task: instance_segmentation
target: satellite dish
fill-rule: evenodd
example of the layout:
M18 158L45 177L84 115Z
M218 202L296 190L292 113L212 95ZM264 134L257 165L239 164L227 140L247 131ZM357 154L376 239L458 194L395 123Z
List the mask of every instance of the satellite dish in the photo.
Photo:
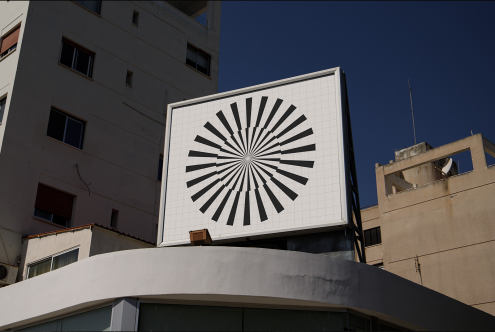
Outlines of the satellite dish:
M443 167L441 171L442 171L443 175L446 175L450 170L452 166L453 161L452 158L448 158L447 162L444 167Z

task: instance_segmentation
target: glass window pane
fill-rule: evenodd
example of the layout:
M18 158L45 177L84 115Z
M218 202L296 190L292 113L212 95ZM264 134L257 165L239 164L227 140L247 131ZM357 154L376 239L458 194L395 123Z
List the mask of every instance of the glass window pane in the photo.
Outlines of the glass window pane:
M74 52L74 47L64 43L62 43L62 48L60 58L60 63L67 66L72 68L72 64Z
M101 1L83 1L82 3L84 7L85 7L93 11L94 12L99 14L100 2Z
M187 48L187 53L186 58L190 60L195 63L196 63L197 52L196 49L193 48L189 46Z
M164 157L160 156L159 161L158 177L158 181L162 181L163 165L163 158Z
M49 212L36 208L35 207L34 215L40 218L50 221L52 221L53 214Z
M0 101L0 124L3 120L3 116L5 108L6 102L6 98L5 98L1 100Z
M34 264L29 266L28 278L30 278L49 272L51 267L51 257L50 259Z
M263 309L254 309L244 308L244 331L344 331L344 322L347 320L346 313L327 312L319 311L287 310Z
M61 331L110 331L111 315L112 311L112 307L106 307L101 309L95 310L77 315L65 318L61 320Z
M348 317L349 325L348 331L371 331L370 326L371 328L370 320L367 319L353 314L348 313Z
M90 60L90 55L79 50L76 50L77 56L74 70L75 69L83 74L88 76L88 71Z
M81 148L81 144L83 127L83 123L77 121L70 118L68 118L67 121L67 126L65 136L65 140L64 142L75 147L80 148Z
M180 305L152 304L142 304L140 306L139 322L138 331L242 331L242 308L215 307Z
M209 66L209 56L200 52L198 52L197 62L198 64L199 65L205 68L208 68Z
M52 270L54 270L70 264L76 262L78 259L79 249L75 249L75 250L70 251L60 255L56 256L53 257Z
M51 137L58 140L63 141L64 134L65 128L66 116L63 114L52 109L50 114L47 132L47 136Z
M49 322L42 324L41 324L18 330L15 331L59 331L57 327L57 325L58 321L51 321L53 322Z

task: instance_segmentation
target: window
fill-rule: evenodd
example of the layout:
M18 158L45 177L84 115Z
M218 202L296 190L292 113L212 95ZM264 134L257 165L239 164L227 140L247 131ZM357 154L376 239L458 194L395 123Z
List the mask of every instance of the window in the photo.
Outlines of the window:
M132 86L133 74L134 73L128 70L126 76L126 83L128 86Z
M139 12L135 11L133 11L132 22L134 25L138 26L139 18Z
M58 140L77 148L82 149L82 145L85 123L71 116L52 108L50 114L47 132L47 136L51 137Z
M78 248L59 254L55 255L40 262L35 263L28 266L28 279L60 268L73 263L78 260L79 248Z
M380 227L376 227L376 228L369 229L364 231L365 243L366 247L382 243L381 240L381 234Z
M196 21L204 26L207 26L207 1L165 1L169 4Z
M117 229L118 223L118 219L119 211L114 209L112 209L111 220L111 227Z
M63 38L62 42L59 62L64 65L77 71L89 77L92 77L92 72L94 56L95 53L88 50L64 38Z
M2 99L0 99L0 124L1 124L3 120L3 116L6 104L6 97Z
M80 4L90 10L98 14L100 14L101 5L101 1L81 1L76 0L75 2L79 3Z
M159 162L158 173L157 179L161 182L162 181L163 165L163 156L164 155L160 154Z
M2 58L8 54L15 49L16 49L20 31L20 25L13 30L4 36L2 38L0 52L0 58Z
M69 226L72 215L74 196L68 194L47 186L40 183L38 186L34 212L34 216L35 216L62 226Z
M188 65L209 76L210 76L210 56L202 51L188 44L187 48L186 63Z

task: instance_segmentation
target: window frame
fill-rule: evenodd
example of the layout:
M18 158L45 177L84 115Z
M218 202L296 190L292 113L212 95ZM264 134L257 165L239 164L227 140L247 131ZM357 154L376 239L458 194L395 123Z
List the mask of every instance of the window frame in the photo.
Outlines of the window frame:
M212 55L208 53L201 49L189 43L187 43L186 52L186 65L194 69L204 75L210 78L211 78L211 63ZM201 53L207 57L208 59L208 65L207 72L206 74L201 71L197 68L198 64L198 54ZM187 63L188 59L192 61L194 60L188 58L187 55L187 49L190 48L193 50L195 50L196 54L195 67Z
M126 80L125 84L130 87L134 86L133 85L133 72L129 70L127 70L126 76Z
M0 60L4 59L6 57L16 50L19 42L20 31L21 27L21 23L17 25L8 32L6 33L2 36L0 36L0 49L2 46L5 38L9 37L11 34L15 33L16 30L19 30L17 40L11 47L0 54Z
M3 119L5 112L7 101L7 95L3 95L5 96L0 97L0 126L3 122ZM3 110L2 108L3 105Z
M101 14L102 0L97 0L98 2L98 12L96 12L89 8L85 6L84 5L84 0L80 3L77 1L73 0L73 2L89 11L101 17Z
M93 70L94 66L94 60L96 53L79 45L68 39L64 37L62 37L61 45L59 53L58 63L63 66L75 71L80 74L92 79ZM86 53L89 57L89 62L88 67L86 71L86 74L76 69L75 66L77 63L77 59L79 52ZM66 65L61 62L62 54L64 43L74 48L72 56L72 62L70 67Z
M56 138L52 137L48 135L48 126L47 127L47 131L46 136L56 140L72 147L76 148L83 151L84 135L85 131L87 122L83 120L73 116L53 106L52 106L50 110L50 114L49 117L50 119L51 112L54 111L66 116L66 118L64 126L64 131L63 140L61 140L61 141ZM77 147L67 143L65 141L67 131L67 127L68 121L69 118L73 120L82 124L82 128L80 136L80 147ZM50 120L48 120L48 125L49 125Z
M27 265L25 280L30 279L29 274L29 272L32 266L45 262L49 260L51 261L50 266L50 271L46 272L47 273L52 272L53 270L53 258L67 253L72 251L77 250L79 251L80 247L80 245L78 245L78 246L70 248L52 255L47 257L45 257L29 263L25 265ZM79 261L79 252L78 253L77 259L74 263L78 261ZM59 268L58 268L54 270L61 269ZM69 265L73 263L68 264ZM35 277L30 277L33 278Z
M138 11L134 10L133 9L132 24L135 25L137 28L139 25L139 19L140 13Z
M158 169L157 180L158 182L162 182L163 178L163 161L164 157L163 154L160 154L158 164Z
M373 246L382 244L381 233L381 228L379 225L378 227L374 227L369 229L363 230L363 236L365 244L365 248ZM367 233L370 234L370 242L372 242L371 239L372 238L371 233L373 231L377 231L377 235L376 238L377 242L375 243L370 243L368 244L366 240L366 235Z

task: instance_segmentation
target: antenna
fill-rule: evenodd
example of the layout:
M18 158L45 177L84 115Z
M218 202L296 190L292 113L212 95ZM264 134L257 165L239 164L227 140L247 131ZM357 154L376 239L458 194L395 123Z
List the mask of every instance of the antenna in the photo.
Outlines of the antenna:
M412 100L412 91L409 80L408 78L409 89L410 97L411 106L412 116L413 125L414 137L414 141L415 145L417 144L416 139L415 124L414 120L414 116Z

